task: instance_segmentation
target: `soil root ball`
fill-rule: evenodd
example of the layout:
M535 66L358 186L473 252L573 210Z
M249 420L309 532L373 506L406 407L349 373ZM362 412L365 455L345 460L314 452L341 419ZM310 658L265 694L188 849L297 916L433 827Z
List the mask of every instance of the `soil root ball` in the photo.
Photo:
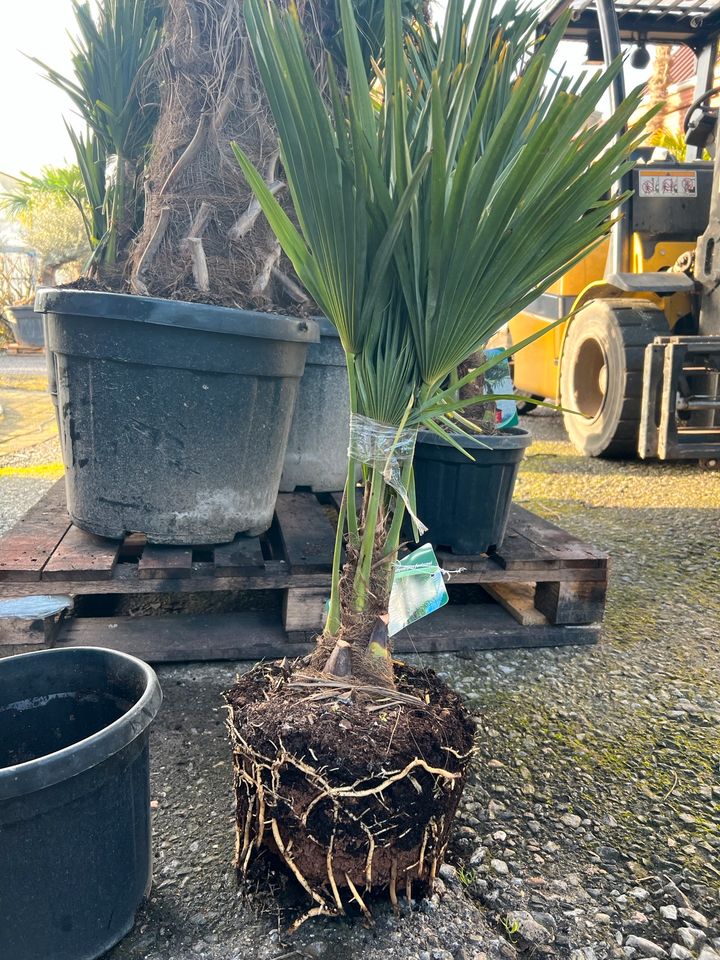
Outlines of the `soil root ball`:
M432 672L395 663L397 690L346 686L309 669L305 661L260 664L239 679L226 696L233 753L236 802L236 867L244 876L254 856L264 847L280 860L313 900L313 907L295 926L311 915L343 915L352 904L370 918L369 896L385 892L395 906L399 895L418 896L431 884L442 861L473 752L475 725L458 696Z

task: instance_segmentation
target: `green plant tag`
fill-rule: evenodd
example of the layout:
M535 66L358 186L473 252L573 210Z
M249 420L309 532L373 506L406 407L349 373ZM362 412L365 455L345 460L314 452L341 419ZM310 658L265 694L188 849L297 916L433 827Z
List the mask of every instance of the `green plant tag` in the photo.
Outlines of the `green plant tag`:
M389 612L388 635L392 636L414 622L430 614L448 603L448 595L441 570L438 564L434 551L430 545L424 545L396 563L392 588L389 603Z

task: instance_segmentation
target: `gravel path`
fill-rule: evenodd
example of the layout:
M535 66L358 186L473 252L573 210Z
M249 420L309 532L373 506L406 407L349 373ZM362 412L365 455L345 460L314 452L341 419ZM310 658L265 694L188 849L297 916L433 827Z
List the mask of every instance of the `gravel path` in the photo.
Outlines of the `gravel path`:
M291 942L282 932L303 907L289 883L276 875L269 891L266 874L238 889L230 865L233 847L231 777L220 696L241 664L167 666L159 669L166 700L153 733L152 789L155 808L156 883L131 935L109 955L110 960L361 958L368 960L469 960L544 956L583 960L669 956L678 960L720 960L720 650L718 646L720 543L720 474L702 472L696 466L582 461L564 440L560 421L543 413L527 418L536 439L521 475L516 496L532 508L610 551L613 560L604 636L599 646L412 658L436 669L463 692L481 725L476 764L462 804L448 860L434 895L396 918L382 905L373 930L356 921L310 921ZM0 524L40 493L41 479L5 477L0 485Z
M47 361L44 354L22 354L16 355L0 353L0 374L21 375L29 374L45 376L47 369Z

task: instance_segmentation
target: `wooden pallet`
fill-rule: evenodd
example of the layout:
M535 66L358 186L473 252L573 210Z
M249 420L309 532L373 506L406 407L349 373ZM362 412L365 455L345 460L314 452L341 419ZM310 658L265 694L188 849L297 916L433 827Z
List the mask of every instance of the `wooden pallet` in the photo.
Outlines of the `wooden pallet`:
M302 654L308 650L321 624L328 586L339 495L280 494L272 528L259 538L237 537L232 543L213 547L160 547L147 544L143 535L133 534L120 542L99 538L72 525L66 513L62 480L0 541L0 598L60 594L75 597L76 615L58 622L52 642L57 645L100 645L133 653L151 661L246 659ZM466 557L438 551L438 560L451 574L449 585L452 603L395 637L397 652L432 652L591 643L598 639L606 599L607 555L526 510L514 504L504 545L497 554ZM271 590L277 598L276 609L227 613L119 617L106 610L119 595L162 594ZM7 655L29 647L17 643L17 632L4 628L0 618L0 653ZM36 627L32 635L47 645L47 634Z
M34 356L44 354L45 348L41 346L34 346L8 342L2 347L2 351L8 355L27 356Z

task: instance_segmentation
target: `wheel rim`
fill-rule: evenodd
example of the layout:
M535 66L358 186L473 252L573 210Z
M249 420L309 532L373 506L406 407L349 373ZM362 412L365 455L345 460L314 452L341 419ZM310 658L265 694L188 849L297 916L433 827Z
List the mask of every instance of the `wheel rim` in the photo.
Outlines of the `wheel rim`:
M595 418L599 416L606 400L608 374L607 367L607 357L600 343L593 338L587 338L579 347L573 373L573 394L577 411L588 417Z

